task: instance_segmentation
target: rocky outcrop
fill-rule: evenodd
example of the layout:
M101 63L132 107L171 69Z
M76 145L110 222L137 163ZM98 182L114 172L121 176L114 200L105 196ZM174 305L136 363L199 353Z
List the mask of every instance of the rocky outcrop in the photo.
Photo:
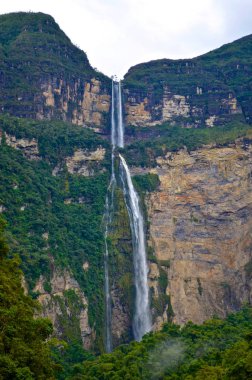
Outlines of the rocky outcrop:
M71 336L78 340L81 338L84 349L90 349L95 338L94 332L92 330L89 325L88 316L88 302L77 281L73 277L68 270L61 271L57 269L53 271L52 276L48 282L42 275L38 280L33 291L38 294L38 300L42 306L41 316L48 317L52 322L57 335L62 338Z
M17 149L21 151L26 158L33 160L39 160L40 158L39 154L38 143L36 139L18 138L12 135L5 133L5 143L15 149Z
M111 331L113 347L126 342L132 339L132 311L134 306L133 285L132 248L132 243L130 227L127 210L124 200L123 192L119 187L115 187L113 196L114 198L112 222L109 228L109 237L110 241L109 260L110 289L112 302L111 319Z
M98 172L102 173L105 169L100 167L101 162L104 160L106 151L104 147L98 147L95 151L91 151L87 150L79 149L75 151L73 156L69 157L66 157L66 164L68 172L72 174L77 174L82 175L87 177L93 175Z
M150 126L164 122L189 128L210 127L221 125L233 120L237 120L237 114L243 122L252 123L251 90L250 80L251 76L251 48L252 34L198 57L191 59L181 59L177 60L163 59L142 63L130 68L123 80L126 119L128 125L140 126Z
M74 124L87 127L91 127L97 132L102 132L105 122L105 115L109 113L110 105L110 95L99 80L93 77L90 81L83 81L81 78L74 81L65 80L55 77L49 80L43 81L40 86L41 88L41 95L37 95L35 107L36 107L36 119L48 119L59 118L66 121L70 121Z
M129 337L130 333L130 327L131 323L130 318L130 311L128 306L125 302L124 298L125 296L123 291L119 286L114 286L111 290L112 306L112 311L111 330L113 342L113 345L116 346L123 342L127 341Z
M90 127L99 132L104 132L108 126L107 118L110 106L110 79L101 73L96 71L90 64L86 54L74 45L51 16L41 13L24 12L0 15L1 31L1 37L5 47L1 61L0 84L1 82L0 112L24 118L55 120L56 119L66 121L86 127Z
M174 315L173 321L183 324L190 320L196 323L200 323L216 314L223 317L228 313L241 307L242 303L252 301L251 265L252 261L252 178L251 174L252 160L252 145L241 141L227 147L205 147L190 153L185 150L174 153L169 153L164 157L157 158L158 166L150 170L158 174L160 182L159 190L149 194L146 199L149 224L149 242L157 264L150 261L149 284L152 290L152 298L157 298L160 291L158 282L160 268L166 271L167 277L166 295L169 296ZM166 312L156 318L156 326L169 317Z
M234 115L242 115L242 110L232 90L224 92L220 90L216 94L210 86L203 94L195 84L195 92L192 93L190 87L183 92L176 92L165 85L160 87L161 92L158 96L154 96L153 92L140 92L136 89L125 89L124 93L125 101L125 116L127 125L149 127L168 122L174 125L178 124L188 128L197 127L212 127L231 120Z

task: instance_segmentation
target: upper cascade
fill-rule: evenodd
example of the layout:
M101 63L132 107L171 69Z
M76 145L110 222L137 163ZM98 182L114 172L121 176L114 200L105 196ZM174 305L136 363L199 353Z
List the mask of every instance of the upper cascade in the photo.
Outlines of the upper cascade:
M113 148L117 147L121 147L120 148L124 147L124 128L123 121L122 100L122 96L121 81L117 82L116 81L112 81L112 110L111 131L111 138L112 146Z

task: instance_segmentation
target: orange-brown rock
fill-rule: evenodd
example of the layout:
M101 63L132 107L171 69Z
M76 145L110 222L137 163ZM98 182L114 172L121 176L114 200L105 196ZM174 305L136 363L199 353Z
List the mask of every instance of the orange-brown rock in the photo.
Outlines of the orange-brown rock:
M251 274L248 270L248 265L252 259L252 145L243 147L241 142L235 145L224 147L205 147L190 153L184 150L158 158L158 166L151 170L159 175L160 185L159 190L148 195L147 200L148 216L150 224L150 236L149 243L153 248L158 263L164 260L171 262L168 269L168 285L166 292L170 297L174 315L174 321L181 324L191 320L196 323L200 323L216 314L223 317L228 313L239 308L244 302L251 301ZM158 291L153 278L153 264L150 264L150 286L154 286L154 295ZM162 319L167 320L165 314ZM160 325L160 320L155 322Z
M78 79L70 83L61 79L53 78L52 80L41 84L42 98L43 104L37 105L36 119L50 119L56 117L66 121L70 121L75 124L94 128L96 132L101 132L104 122L104 115L108 113L110 109L110 95L101 88L101 82L95 78L93 78L83 83L83 81Z
M64 337L64 329L62 325L62 317L64 314L68 316L70 325L76 319L76 329L79 329L84 349L90 349L91 346L95 338L92 330L89 325L88 316L88 302L77 281L76 281L68 270L55 270L50 280L50 291L45 290L46 279L41 275L34 288L33 291L38 293L38 300L42 307L41 315L44 317L48 317L52 322L56 332L59 337ZM67 301L67 292L73 291L78 299L78 305L75 305L75 309L71 308Z

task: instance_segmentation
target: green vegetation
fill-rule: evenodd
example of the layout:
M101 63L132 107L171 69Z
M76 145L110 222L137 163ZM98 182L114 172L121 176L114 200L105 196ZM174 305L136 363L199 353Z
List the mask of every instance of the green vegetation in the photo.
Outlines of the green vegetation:
M153 138L134 142L126 147L124 154L126 157L129 165L135 165L136 161L139 166L146 167L151 167L156 166L156 158L159 156L164 156L168 151L173 152L186 147L190 151L191 151L208 144L215 144L219 146L226 145L233 142L238 138L242 137L252 139L252 127L239 121L233 121L222 126L204 129L190 129L172 126L168 124L164 124L161 126L156 126L156 132L160 134L160 137Z
M205 120L211 115L217 115L219 125L235 117L234 113L228 110L228 105L229 99L236 98L242 110L243 121L252 124L252 34L251 34L208 53L192 59L183 59L177 60L163 59L142 63L130 68L123 82L126 89L130 90L130 96L142 101L147 97L149 109L152 109L152 117L153 121L160 120L162 115L161 108L164 92L167 96L180 95L185 97L186 103L190 105L190 117L180 120L184 126L190 125L206 127Z
M252 61L251 57L252 45L252 34L244 37L198 57L191 59L181 59L177 60L163 59L142 63L130 68L125 77L125 85L132 88L137 87L141 90L146 90L152 88L156 94L159 88L166 84L175 91L187 91L192 89L195 94L195 85L206 88L207 84L211 88L218 87L219 90L226 90L230 84L236 91L243 86L247 88L247 94L251 92L251 67ZM249 82L244 83L245 77Z
M133 271L132 242L131 233L127 209L125 204L123 192L119 187L116 187L114 193L114 205L112 221L109 231L108 240L110 259L109 265L110 275L110 289L114 289L114 297L120 300L120 304L123 305L123 313L126 313L130 322L132 320L134 305L134 290ZM119 342L117 337L114 337L113 342L115 346L122 342L129 342L132 337L131 325L129 322L124 335Z
M103 263L104 241L102 226L102 220L109 174L107 172L89 177L70 175L66 170L64 163L64 156L72 154L75 149L80 147L94 149L98 146L108 147L107 143L100 139L92 132L79 127L73 126L58 122L36 122L11 118L1 118L0 122L2 129L19 137L37 138L39 145L39 155L44 159L38 161L28 160L23 157L22 153L8 146L3 142L0 148L0 203L4 208L4 215L8 223L7 232L11 251L19 254L22 260L21 266L24 272L31 293L40 275L44 276L46 280L46 290L50 292L50 285L49 281L52 274L53 268L68 268L80 285L89 302L89 324L94 326L98 336L102 337L104 300L103 289ZM76 340L79 333L76 329L72 330L62 324L64 338L68 341L73 338L74 331ZM56 164L62 164L62 170L58 176L53 176L52 171ZM82 266L85 261L89 263L89 270L84 272ZM108 166L107 160L101 162L102 168ZM33 293L34 298L38 295Z
M73 155L76 149L85 149L94 150L99 147L103 147L109 150L109 143L98 136L92 130L60 121L38 121L13 117L6 115L0 115L0 129L17 138L25 138L30 139L34 138L38 141L39 155L44 159L51 164L59 164L63 162L65 157ZM107 152L107 162L102 162L108 166L109 166L109 152Z
M84 362L81 373L71 379L104 380L116 380L123 379L138 380L142 379L173 380L244 380L252 379L252 309L245 306L241 311L230 315L224 320L216 318L210 320L199 326L190 322L182 328L170 323L165 325L160 332L147 334L140 343L134 342L118 347L113 353L103 355L92 361Z
M143 192L151 192L155 191L158 187L160 182L159 183L159 178L157 174L151 173L147 173L149 174L139 175L135 175L133 178L134 185L137 190Z
M53 83L57 89L61 87L61 81L66 82L73 88L76 82L83 83L77 87L77 94L78 99L72 105L69 101L69 119L71 119L71 112L73 107L77 107L78 102L81 98L83 91L84 81L89 80L94 77L101 80L103 84L110 83L110 79L92 68L85 53L73 44L61 29L51 16L41 13L31 13L20 12L0 15L0 66L2 79L0 106L4 108L4 112L10 112L11 114L23 117L36 118L36 114L43 109L43 105L38 97L42 97L44 83ZM56 109L59 96L55 92L55 103ZM50 112L50 106L44 108L44 113ZM53 117L57 119L57 113L55 110ZM62 118L59 114L58 118Z
M5 223L0 217L0 327L0 378L8 380L24 380L40 379L42 380L55 379L54 373L56 369L61 367L53 362L51 358L51 353L48 339L52 332L52 326L50 320L39 318L34 318L34 314L38 312L39 306L31 297L25 295L21 283L22 273L19 267L20 261L16 256L9 260L7 256L9 249L3 231Z

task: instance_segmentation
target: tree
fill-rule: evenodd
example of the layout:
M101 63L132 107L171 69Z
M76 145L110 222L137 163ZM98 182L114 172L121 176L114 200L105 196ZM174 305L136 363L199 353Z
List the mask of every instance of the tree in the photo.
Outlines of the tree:
M38 309L38 304L29 296L24 294L24 291L21 285L22 272L19 268L20 261L17 257L11 258L7 257L9 249L4 236L4 230L5 224L4 220L0 217L0 379L20 380L45 379L50 380L55 379L54 373L57 368L52 361L49 345L47 341L52 331L52 325L49 320L40 318L34 318L34 314Z

